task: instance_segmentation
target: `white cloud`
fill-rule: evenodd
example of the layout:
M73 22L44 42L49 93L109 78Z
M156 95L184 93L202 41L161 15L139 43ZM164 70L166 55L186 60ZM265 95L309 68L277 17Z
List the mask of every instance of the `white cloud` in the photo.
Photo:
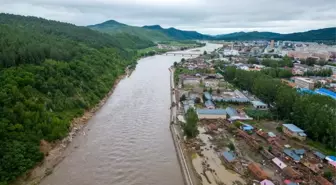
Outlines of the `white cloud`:
M285 33L336 26L336 2L333 0L260 0L198 0L0 0L0 12L37 16L55 20L73 23L79 25L85 25L96 24L111 19L128 24L140 26L155 24L159 24L165 27L175 27L181 29L195 30L203 33L214 34L219 34L240 31L272 31Z

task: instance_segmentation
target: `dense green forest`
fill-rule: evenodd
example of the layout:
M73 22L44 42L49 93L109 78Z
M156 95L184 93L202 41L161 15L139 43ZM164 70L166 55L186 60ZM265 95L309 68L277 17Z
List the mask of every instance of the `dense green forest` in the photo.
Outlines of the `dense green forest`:
M31 168L38 162L43 159L43 155L40 151L39 144L42 139L52 141L67 136L71 120L75 117L82 115L84 111L96 105L109 91L118 77L123 74L126 67L136 63L136 51L132 50L148 47L154 44L150 41L145 41L137 37L124 34L114 37L94 31L85 27L80 27L69 24L32 17L27 17L5 14L0 14L0 138L0 185L6 184Z
M309 138L324 144L334 151L336 147L336 116L336 101L329 97L320 95L302 94L297 93L296 90L282 84L280 80L272 77L262 72L252 72L240 70L233 67L226 67L224 73L225 79L242 89L250 91L265 102L275 107L273 110L278 119L282 119L295 124L305 130Z

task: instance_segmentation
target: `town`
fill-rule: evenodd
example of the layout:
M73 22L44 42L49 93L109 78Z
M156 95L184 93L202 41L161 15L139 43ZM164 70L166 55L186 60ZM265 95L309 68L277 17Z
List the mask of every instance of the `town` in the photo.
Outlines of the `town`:
M177 109L172 122L173 129L177 131L178 138L187 162L186 167L192 172L189 176L193 184L209 185L214 184L220 185L224 184L297 185L301 184L314 185L333 185L336 181L335 133L336 87L336 47L315 43L272 41L226 42L217 42L224 46L210 53L205 52L196 58L183 59L179 62L175 62L170 70L174 73L172 88L172 108Z

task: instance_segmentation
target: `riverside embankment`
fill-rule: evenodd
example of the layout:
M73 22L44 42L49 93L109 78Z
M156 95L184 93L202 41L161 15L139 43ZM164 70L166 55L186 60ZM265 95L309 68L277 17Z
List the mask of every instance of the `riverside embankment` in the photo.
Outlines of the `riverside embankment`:
M171 104L170 95L171 91L169 86L170 76L168 69L175 61L180 61L183 56L163 56L159 55L139 60L136 68L130 76L122 79L116 87L112 95L108 98L106 102L92 117L77 136L72 141L66 149L64 158L54 169L51 174L44 179L41 183L43 185L90 185L94 184L107 185L113 184L124 185L158 185L182 185L184 183L169 126L170 114L169 108ZM208 51L212 51L215 48L211 45L204 48ZM199 52L203 52L202 48Z

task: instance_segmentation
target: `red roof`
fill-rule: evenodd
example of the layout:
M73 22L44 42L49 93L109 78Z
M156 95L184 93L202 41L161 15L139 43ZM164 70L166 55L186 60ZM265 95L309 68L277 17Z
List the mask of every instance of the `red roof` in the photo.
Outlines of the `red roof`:
M214 124L209 124L208 127L209 130L217 130L217 126Z
M258 164L254 163L250 163L248 166L248 168L253 175L260 180L268 179L268 175L262 170Z

